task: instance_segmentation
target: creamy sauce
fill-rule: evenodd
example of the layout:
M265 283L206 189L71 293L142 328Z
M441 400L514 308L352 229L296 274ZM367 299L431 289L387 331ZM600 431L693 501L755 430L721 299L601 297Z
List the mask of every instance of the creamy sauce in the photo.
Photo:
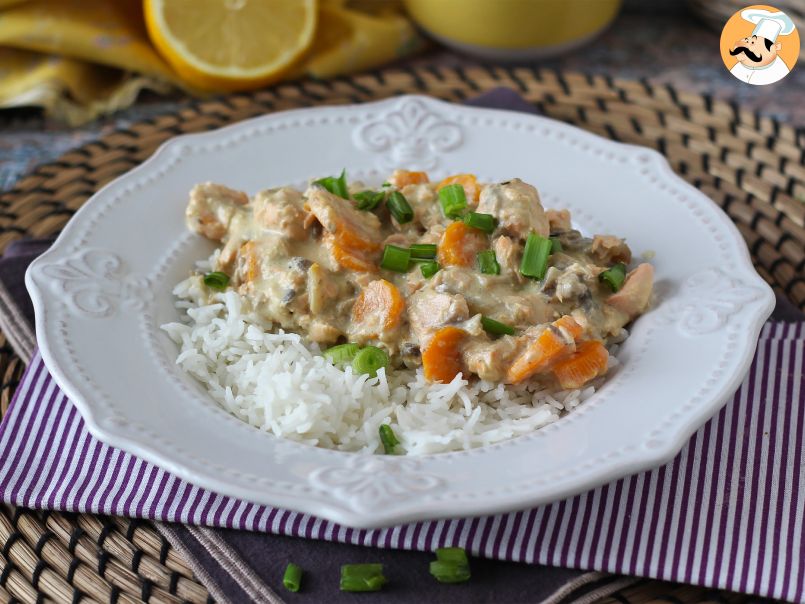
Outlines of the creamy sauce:
M347 341L378 346L389 352L393 365L418 366L435 333L450 325L463 331L457 360L462 370L493 381L512 381L509 366L532 350L540 334L550 327L573 344L573 337L549 324L564 316L572 317L584 336L574 336L606 343L623 338L623 327L648 306L652 285L651 266L643 265L629 275L622 290L615 295L598 275L617 262L630 263L631 253L621 238L605 235L586 238L571 227L569 213L543 210L536 189L519 180L475 186L480 195L466 185L469 209L494 216L497 226L491 234L457 226L441 212L436 183L404 184L406 172L394 172L391 190L399 189L414 210L414 220L400 226L383 205L371 212L358 210L352 200L344 200L313 184L305 193L288 188L261 191L251 200L242 193L210 183L195 186L186 212L189 228L223 244L217 269L230 276L230 284L267 320L325 346ZM383 246L390 244L405 248L416 243L438 244L441 271L425 279L416 263L404 274L379 268ZM557 238L563 249L551 255L544 279L525 278L519 270L526 239L530 233ZM481 274L475 256L481 250L493 250L501 270L498 275ZM514 335L495 337L484 330L480 317L489 317L514 329ZM463 236L454 241L455 231Z

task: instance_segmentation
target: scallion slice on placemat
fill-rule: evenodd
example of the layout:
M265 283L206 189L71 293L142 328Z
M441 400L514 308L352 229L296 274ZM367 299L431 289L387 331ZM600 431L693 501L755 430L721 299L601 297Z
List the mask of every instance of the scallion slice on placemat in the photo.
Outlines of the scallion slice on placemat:
M465 582L471 578L468 558L464 549L457 547L449 547L447 548L438 548L435 552L437 560L431 562L429 567L430 573L438 581L444 583L454 583Z
M283 584L285 588L292 592L298 592L301 586L302 570L299 566L293 563L289 563L287 566L283 576Z
M368 563L366 564L352 564L342 565L341 569L340 588L342 591L355 592L363 592L380 591L387 580L383 574L383 565L378 563Z

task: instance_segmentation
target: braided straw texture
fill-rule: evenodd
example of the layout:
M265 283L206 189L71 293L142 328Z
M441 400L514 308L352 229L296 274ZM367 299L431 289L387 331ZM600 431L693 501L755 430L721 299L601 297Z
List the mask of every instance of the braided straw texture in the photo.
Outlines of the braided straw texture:
M406 93L422 93L457 102L502 85L514 89L546 115L616 140L647 146L663 152L677 173L708 195L731 216L746 240L759 273L781 294L805 310L805 132L712 98L644 81L632 81L524 68L426 68L388 70L325 82L309 81L281 85L262 91L191 103L174 113L146 120L73 150L53 162L41 166L0 195L0 251L14 239L54 235L95 190L148 158L160 143L175 135L204 131L269 112L307 106L361 102ZM0 601L95 601L206 602L210 596L180 557L148 522L97 516L34 512L0 505ZM688 602L745 602L748 596L643 580L606 602L645 602L659 600ZM25 367L0 333L0 417L6 409Z

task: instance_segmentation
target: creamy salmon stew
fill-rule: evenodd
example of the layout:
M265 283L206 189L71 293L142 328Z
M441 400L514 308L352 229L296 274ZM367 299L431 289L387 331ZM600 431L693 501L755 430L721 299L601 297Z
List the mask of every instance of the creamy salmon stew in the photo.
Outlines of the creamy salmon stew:
M626 326L649 308L652 297L653 269L649 263L635 263L626 241L614 234L581 235L567 210L543 208L537 188L517 178L482 184L471 174L458 174L433 183L426 173L397 170L378 188L348 182L345 173L315 180L303 191L290 187L263 190L252 196L220 184L204 183L193 187L186 210L187 228L219 245L212 257L202 261L174 291L183 320L162 326L179 345L178 365L200 380L218 403L235 416L275 435L314 445L351 451L419 454L471 448L531 432L561 417L588 398L617 362L612 353L627 336Z

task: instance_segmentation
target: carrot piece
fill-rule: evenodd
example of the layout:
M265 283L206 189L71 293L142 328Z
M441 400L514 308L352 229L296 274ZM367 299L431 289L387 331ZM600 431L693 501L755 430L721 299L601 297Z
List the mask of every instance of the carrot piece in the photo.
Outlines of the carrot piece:
M575 339L582 334L582 328L571 316L565 315L551 324L529 343L523 353L516 359L507 372L507 381L511 383L518 383L537 373L547 371L557 362L571 354L575 349Z
M463 366L461 358L460 346L467 332L453 325L441 328L435 333L422 353L422 359L424 375L427 380L448 383L459 373L463 371Z
M464 266L472 266L475 262L477 253L488 247L487 238L483 232L468 226L461 222L452 222L446 229L437 248L438 261L443 266L453 265Z
M326 233L321 240L330 248L332 256L341 267L359 272L376 272L378 268L375 262L363 252L342 245L334 235Z
M256 246L255 241L248 241L239 248L238 255L241 260L240 268L241 278L244 283L249 283L254 281L259 277L260 273L258 262Z
M395 170L389 180L389 182L399 189L411 184L423 184L429 182L429 178L426 172L420 171Z
M570 315L565 315L553 322L554 326L565 329L570 334L574 340L578 340L584 330L582 326Z
M578 346L576 352L568 358L555 365L553 371L562 388L567 390L579 388L591 380L607 372L609 355L602 342L594 340L581 342Z
M363 324L365 332L377 337L383 332L393 331L399 326L405 306L404 299L396 286L384 279L380 279L371 282L362 289L352 308L352 322Z
M335 239L341 247L356 251L368 251L372 252L380 250L382 246L378 243L364 239L354 232L350 230L343 225L339 224L338 229L334 235Z
M453 184L460 184L463 186L468 203L474 205L478 202L480 195L480 188L478 184L476 176L472 174L458 174L447 177L437 185L437 191L446 186Z

